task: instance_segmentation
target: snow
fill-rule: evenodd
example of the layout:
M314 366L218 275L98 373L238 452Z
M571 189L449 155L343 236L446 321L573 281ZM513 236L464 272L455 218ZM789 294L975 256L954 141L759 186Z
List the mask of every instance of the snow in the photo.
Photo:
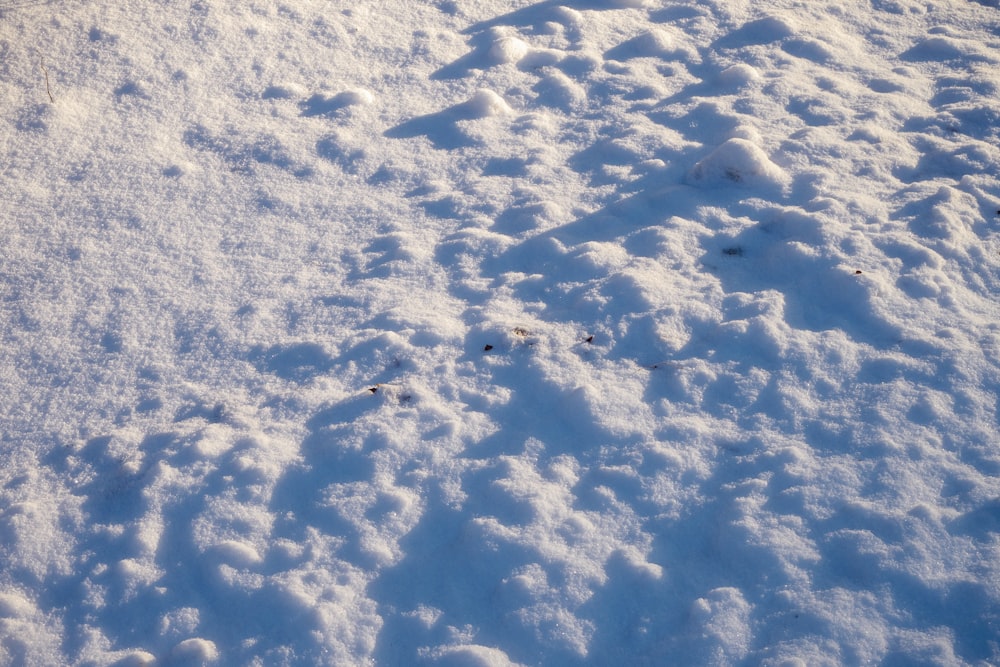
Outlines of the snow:
M145 3L0 2L0 429L0 665L984 665L1000 663L1000 115L1000 17L994 2L901 0L767 4L672 0L354 3L336 1Z

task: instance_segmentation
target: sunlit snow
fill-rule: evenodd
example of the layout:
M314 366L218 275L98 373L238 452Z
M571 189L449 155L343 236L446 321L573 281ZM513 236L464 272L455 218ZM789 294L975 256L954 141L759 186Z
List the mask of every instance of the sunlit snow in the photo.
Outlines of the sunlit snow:
M995 2L895 0L750 3L742 0L106 1L0 1L0 665L425 665L747 665L1000 665L1000 11Z

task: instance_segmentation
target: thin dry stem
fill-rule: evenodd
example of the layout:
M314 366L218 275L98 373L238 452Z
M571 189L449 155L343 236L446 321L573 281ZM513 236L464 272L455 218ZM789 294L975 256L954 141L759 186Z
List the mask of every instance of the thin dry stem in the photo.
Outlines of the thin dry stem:
M51 91L49 76L48 70L44 63L41 66L44 73L45 78L46 90L51 103L54 104L55 102L54 97Z

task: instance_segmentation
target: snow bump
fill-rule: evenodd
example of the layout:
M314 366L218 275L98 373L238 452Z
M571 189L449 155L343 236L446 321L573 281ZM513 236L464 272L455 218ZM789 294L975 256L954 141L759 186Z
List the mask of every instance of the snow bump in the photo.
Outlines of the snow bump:
M611 49L605 54L608 59L615 60L624 60L641 57L667 58L686 54L685 50L679 47L674 36L666 30L659 28L655 28L646 31Z
M528 44L519 38L510 36L505 36L497 38L490 47L489 52L489 57L495 62L500 64L511 63L516 63L526 56L529 52L530 48Z
M746 86L760 79L761 75L755 68L745 63L741 63L727 68L720 72L718 78L719 83L730 88L738 88Z
M502 116L514 114L509 104L498 94L491 90L485 89L481 89L474 94L464 105L465 110L474 118L485 118L495 116Z
M259 564L262 560L256 549L251 545L244 542L233 540L226 540L213 546L211 550L212 555L221 562L236 567L251 567Z
M343 91L331 95L327 95L319 93L315 94L300 104L303 116L329 116L347 108L367 106L374 102L374 95L366 89L357 88Z
M788 177L781 168L774 163L760 147L748 140L739 138L732 138L725 142L696 164L689 173L689 181L695 184L708 186L727 185L762 186L782 186L788 181Z
M219 653L214 642L201 638L192 638L181 641L171 651L171 659L175 661L194 662L209 662L216 661L219 657Z
M1000 62L1000 60L980 44L948 35L937 35L920 40L903 56L918 61L930 61L963 59L987 61L993 63Z
M426 652L425 655L431 664L443 667L519 667L519 663L512 662L506 654L498 649L474 644L466 644L452 646L440 647Z
M32 602L19 593L2 593L0 596L0 617L5 618L14 618L30 616L35 610L34 606Z

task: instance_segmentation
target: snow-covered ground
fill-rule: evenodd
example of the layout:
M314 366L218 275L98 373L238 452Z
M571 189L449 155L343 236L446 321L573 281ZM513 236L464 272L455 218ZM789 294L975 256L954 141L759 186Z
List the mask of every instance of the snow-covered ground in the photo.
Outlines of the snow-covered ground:
M990 665L1000 660L1000 9L985 0L776 0L453 0L5 1L0 9L0 665L56 665Z

